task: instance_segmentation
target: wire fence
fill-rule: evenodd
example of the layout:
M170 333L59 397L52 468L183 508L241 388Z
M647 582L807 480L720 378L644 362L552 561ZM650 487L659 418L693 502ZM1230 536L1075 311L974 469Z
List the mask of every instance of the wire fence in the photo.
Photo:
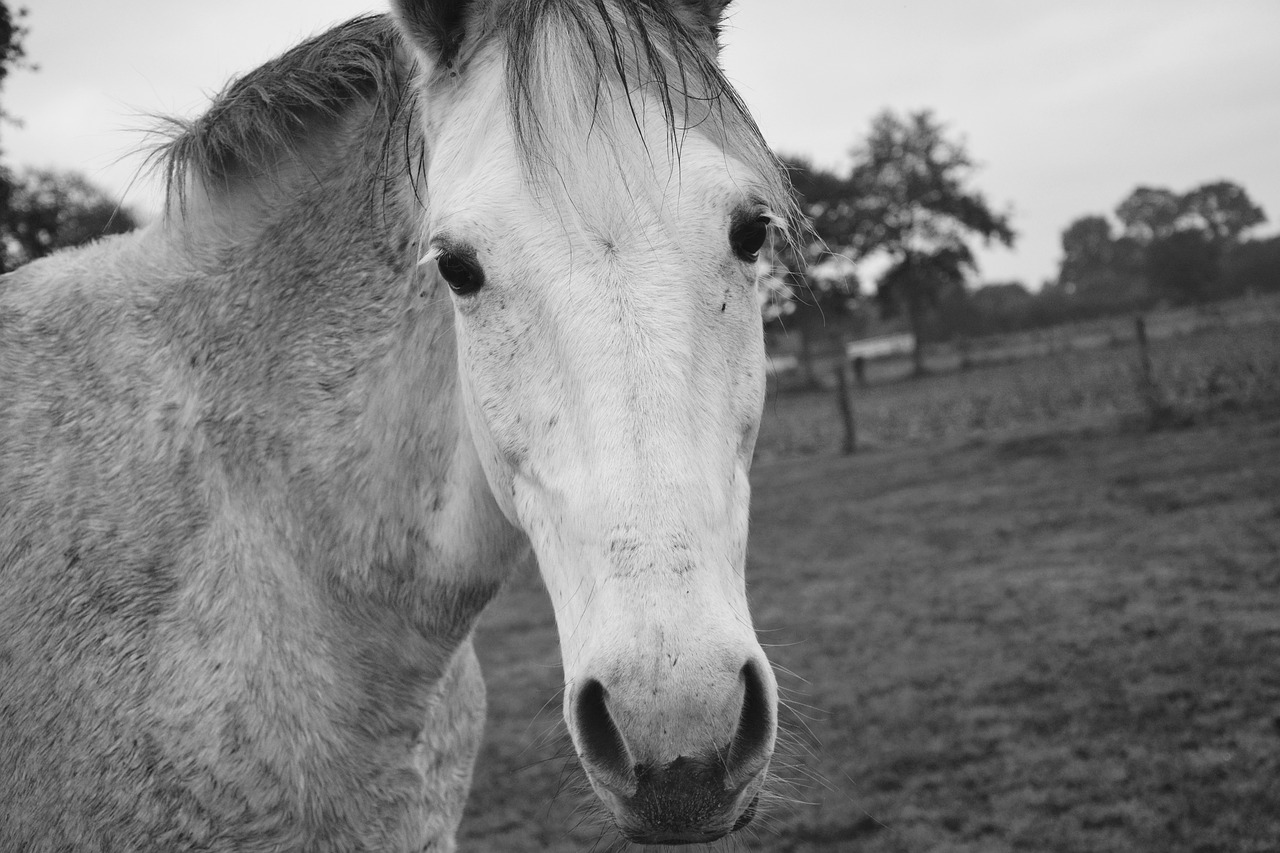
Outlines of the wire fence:
M1175 426L1223 412L1280 409L1280 297L1241 300L1206 307L1152 312L1141 318L1146 340L1141 343L1135 317L1122 317L929 349L926 361L930 375L910 380L911 360L899 356L867 362L863 381L852 386L851 401L859 450L902 445L941 444L994 440L1030 433L1132 425L1148 428ZM756 451L759 460L841 452L847 440L844 409L839 401L834 358L819 368L831 388L798 391L781 376L771 387Z

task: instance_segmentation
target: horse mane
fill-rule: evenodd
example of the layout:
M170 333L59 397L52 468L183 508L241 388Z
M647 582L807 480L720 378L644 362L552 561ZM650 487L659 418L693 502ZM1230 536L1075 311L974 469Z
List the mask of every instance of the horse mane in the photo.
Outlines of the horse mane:
M296 153L307 140L317 121L331 120L358 103L375 103L383 114L394 117L406 95L411 75L405 72L400 59L400 37L392 21L385 14L358 17L314 37L228 84L214 99L207 112L192 121L165 116L161 131L167 138L151 155L163 174L166 199L183 203L188 178L193 176L208 184L232 184L236 176L269 174L282 157Z
M535 175L557 159L554 122L585 118L596 130L600 101L608 82L625 95L639 130L634 93L643 88L656 91L666 120L669 144L678 156L682 135L696 128L755 171L764 183L757 189L775 213L788 240L806 230L785 169L768 146L742 100L719 68L713 31L693 25L666 0L508 0L479 43L501 38L506 50L506 91L516 139L528 170ZM168 200L182 202L188 177L196 176L206 183L231 183L237 175L266 175L283 156L297 153L317 121L334 119L358 102L374 103L384 124L381 145L390 153L394 126L404 103L412 113L414 69L391 17L371 14L342 24L307 41L228 84L205 113L194 120L166 119L169 139L154 154L162 168ZM584 99L592 104L590 116L565 116L566 106ZM416 154L406 133L406 160Z

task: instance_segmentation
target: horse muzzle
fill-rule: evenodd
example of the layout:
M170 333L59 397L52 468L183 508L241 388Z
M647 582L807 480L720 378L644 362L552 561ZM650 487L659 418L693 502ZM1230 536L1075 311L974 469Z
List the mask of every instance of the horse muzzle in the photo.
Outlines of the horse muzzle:
M633 794L614 797L611 810L619 830L630 841L641 844L688 844L714 841L749 824L754 817L763 774L759 773L737 788L726 786L726 774L719 756L697 758L679 758L662 768L652 770L641 765L636 767L636 783Z
M674 713L669 707L630 708L629 696L660 697L665 691L634 682L610 691L599 679L586 678L571 690L569 724L588 779L627 840L643 844L687 844L713 841L747 825L752 820L773 750L776 728L776 696L763 661L751 660L742 666L733 689L701 693ZM713 727L718 719L725 737L709 744L708 719Z

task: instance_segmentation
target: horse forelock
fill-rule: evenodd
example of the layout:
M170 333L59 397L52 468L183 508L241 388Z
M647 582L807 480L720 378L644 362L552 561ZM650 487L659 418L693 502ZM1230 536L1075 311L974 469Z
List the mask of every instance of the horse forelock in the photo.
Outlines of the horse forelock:
M494 30L506 52L506 92L516 143L531 179L541 183L572 164L563 141L565 124L590 125L591 131L606 134L625 130L608 124L601 102L617 93L625 97L634 131L644 138L640 91L653 92L661 108L667 131L665 142L674 162L678 161L685 135L698 132L745 166L759 179L753 190L771 208L786 239L795 239L805 228L785 170L770 149L741 98L718 65L714 34L693 24L668 0L508 0Z

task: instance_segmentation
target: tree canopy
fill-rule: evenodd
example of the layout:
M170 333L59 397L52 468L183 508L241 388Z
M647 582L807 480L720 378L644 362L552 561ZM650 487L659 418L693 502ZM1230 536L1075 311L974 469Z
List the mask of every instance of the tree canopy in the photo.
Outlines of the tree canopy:
M945 297L963 294L968 273L977 269L971 242L976 239L1012 245L1015 236L1007 214L996 211L971 183L978 169L964 142L956 137L928 110L902 115L886 110L873 119L867 138L851 150L851 168L845 175L815 167L802 157L786 159L803 210L810 216L818 241L811 246L807 258L812 268L823 269L835 255L856 263L878 255L888 259L887 270L875 281L877 300L884 315L905 314L916 338L916 372L924 372L920 348L926 317ZM856 276L837 277L809 275L806 279L812 314L825 320L858 294Z
M21 65L25 58L25 52L23 44L27 31L21 22L26 13L26 9L18 9L15 14L6 3L0 0L0 85L2 85L10 70Z
M997 212L972 184L977 168L963 141L950 135L946 126L927 110L900 116L888 110L875 118L867 140L852 151L854 163L849 182L858 200L858 229L853 236L853 244L861 253L884 252L891 264L877 283L877 299L886 312L903 311L917 340L914 355L916 373L924 373L922 342L926 317L950 294L963 293L966 277L977 268L971 244L974 239L1012 246L1016 237L1008 214Z
M1180 226L1184 229L1199 231L1211 241L1223 245L1237 242L1252 228L1265 222L1266 216L1262 209L1254 203L1242 187L1229 181L1221 180L1202 185L1191 190L1180 198Z
M1007 215L994 211L981 192L969 186L978 168L962 140L949 136L947 127L926 110L901 116L887 110L875 118L866 141L852 150L854 165L850 179L860 213L853 239L864 252L883 250L895 255L953 250L975 237L1012 246L1015 237Z
M1239 248L1251 229L1267 220L1263 211L1240 185L1223 179L1199 185L1182 194L1163 187L1138 186L1116 206L1115 215L1120 227L1117 233L1107 217L1097 214L1081 217L1069 225L1062 234L1063 255L1057 284L1070 294L1101 304L1134 306L1146 300L1162 299L1176 303L1198 302L1223 294L1225 259Z
M131 230L138 224L132 214L77 173L29 170L16 177L7 166L0 165L0 273L61 248L81 244L97 237ZM28 32L23 23L25 9L14 10L0 0L0 87L12 69L27 66L23 41ZM0 107L0 125L14 120Z
M14 182L0 235L8 244L10 265L14 266L45 256L58 249L82 244L102 236L127 232L138 225L132 214L78 173L43 170L27 170Z
M27 31L21 23L21 19L25 14L25 10L20 9L15 13L9 8L8 4L0 0L0 89L11 70L23 64L25 53L23 42ZM13 176L8 168L0 163L0 224L7 222L7 213L13 190ZM0 273L10 269L6 241L0 238ZM0 128L7 121L14 121L0 104Z

